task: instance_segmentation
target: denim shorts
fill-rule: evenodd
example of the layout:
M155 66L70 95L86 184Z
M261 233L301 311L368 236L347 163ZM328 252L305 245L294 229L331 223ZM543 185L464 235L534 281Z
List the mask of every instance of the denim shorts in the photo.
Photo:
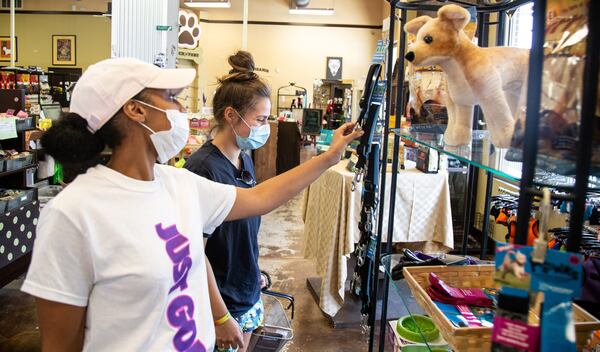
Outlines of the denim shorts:
M264 308L262 300L259 300L252 308L242 315L236 318L235 319L244 333L250 333L257 329L262 323L264 319ZM215 348L215 352L233 352L236 350L232 348L221 349L216 346Z

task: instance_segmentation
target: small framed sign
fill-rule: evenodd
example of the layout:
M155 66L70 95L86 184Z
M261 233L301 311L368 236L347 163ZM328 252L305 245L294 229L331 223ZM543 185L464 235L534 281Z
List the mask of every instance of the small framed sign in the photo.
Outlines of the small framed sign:
M343 58L341 57L327 57L326 78L328 80L342 80L342 68Z
M59 66L76 66L76 35L52 35L52 64Z
M11 61L11 57L14 52L15 61L18 61L17 48L17 39L15 36L15 48L11 48L11 42L10 37L6 36L0 36L0 61Z

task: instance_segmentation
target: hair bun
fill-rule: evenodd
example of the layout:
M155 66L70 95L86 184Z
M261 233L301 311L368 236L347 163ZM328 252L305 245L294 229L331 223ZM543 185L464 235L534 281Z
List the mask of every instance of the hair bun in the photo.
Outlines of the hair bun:
M252 54L246 51L239 51L234 55L230 56L228 59L229 64L232 66L232 70L229 71L230 74L239 73L244 73L248 74L250 73L254 73L255 67L254 60Z
M236 54L229 57L228 61L232 68L229 72L229 74L219 79L220 83L228 82L241 83L255 80L260 78L254 71L255 65L252 55L246 51L238 51Z

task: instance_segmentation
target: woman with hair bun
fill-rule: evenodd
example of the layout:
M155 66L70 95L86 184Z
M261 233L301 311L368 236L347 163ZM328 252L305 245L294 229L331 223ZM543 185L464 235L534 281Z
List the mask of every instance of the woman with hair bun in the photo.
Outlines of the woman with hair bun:
M346 145L361 133L352 131L353 125L348 124L337 130L330 150L290 171L252 188L242 188L213 182L185 170L163 165L183 149L189 134L188 115L175 97L196 78L194 69L162 69L136 59L116 58L101 61L89 67L80 78L72 94L69 114L61 118L41 139L47 153L71 169L83 171L59 195L44 207L37 228L31 263L22 290L36 297L42 351L169 351L212 352L215 347L215 325L228 319L227 309L220 299L218 288L204 254L203 233L212 233L222 222L259 216L276 208L294 196L339 160ZM100 154L107 146L113 151L107 166L98 164ZM241 338L231 343L232 348L244 346Z
M252 55L245 51L239 51L234 55L230 56L228 61L232 68L228 74L218 80L219 84L213 99L213 111L217 123L214 138L206 143L187 160L185 168L212 181L247 189L254 187L257 183L252 158L241 150L254 150L264 145L269 137L270 129L268 121L271 108L270 97L271 91L267 84L254 72L255 65ZM252 333L260 324L264 317L263 306L260 296L262 285L258 259L259 255L258 236L261 219L259 215L222 223L211 235L204 235L208 238L205 247L206 255L212 267L221 296L230 314L235 319L216 327L217 346L219 351L228 351L232 340L238 336L240 328L244 335L244 346L248 345ZM239 352L244 352L246 348L241 348Z

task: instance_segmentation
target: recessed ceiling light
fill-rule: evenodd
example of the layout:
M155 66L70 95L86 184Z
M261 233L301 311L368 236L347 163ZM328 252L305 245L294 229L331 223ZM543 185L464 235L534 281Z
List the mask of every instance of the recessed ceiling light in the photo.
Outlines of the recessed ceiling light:
M188 7L193 8L229 8L232 6L231 5L230 1L224 1L226 2L218 1L187 1L183 3Z
M292 8L288 10L290 14L299 15L333 15L334 13L334 9L330 8Z

